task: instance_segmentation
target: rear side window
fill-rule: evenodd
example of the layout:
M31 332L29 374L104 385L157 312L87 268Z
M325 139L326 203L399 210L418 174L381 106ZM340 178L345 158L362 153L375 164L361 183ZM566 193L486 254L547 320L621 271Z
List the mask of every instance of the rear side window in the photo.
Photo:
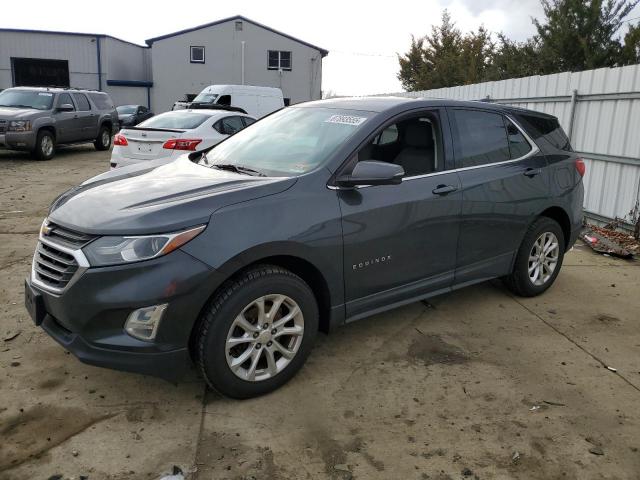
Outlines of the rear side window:
M87 111L91 110L91 108L88 100L84 94L78 93L74 93L73 96L78 106L79 111Z
M90 92L89 95L91 99L95 105L99 110L110 110L114 108L114 105L111 99L107 94L99 92Z
M517 114L517 119L523 126L527 132L536 142L539 140L545 140L554 147L561 150L572 151L569 139L560 125L557 119L549 117L545 117L534 115L529 115Z
M507 129L507 133L510 153L510 159L516 159L522 157L532 150L530 145L520 130L507 118L505 118L505 124Z
M456 139L456 154L460 167L472 167L509 160L510 154L506 131L502 115L483 111L454 109L453 114L456 127L455 131Z
M248 126L254 123L255 123L256 120L252 118L248 117L241 117L246 127L247 126Z
M219 129L220 133L226 134L228 135L232 135L243 129L244 125L240 117L234 116L232 117L228 117L224 118L219 122L220 126Z

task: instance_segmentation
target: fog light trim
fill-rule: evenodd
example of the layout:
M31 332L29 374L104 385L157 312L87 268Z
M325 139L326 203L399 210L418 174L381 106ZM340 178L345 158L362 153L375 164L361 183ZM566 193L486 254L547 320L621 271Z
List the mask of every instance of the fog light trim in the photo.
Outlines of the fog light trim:
M160 304L152 306L140 308L130 313L125 324L125 332L134 338L145 341L150 341L155 339L161 320L168 304Z

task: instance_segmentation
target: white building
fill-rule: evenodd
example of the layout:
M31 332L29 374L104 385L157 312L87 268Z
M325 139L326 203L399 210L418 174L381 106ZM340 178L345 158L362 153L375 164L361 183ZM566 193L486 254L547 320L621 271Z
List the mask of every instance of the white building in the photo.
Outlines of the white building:
M170 109L174 101L189 99L210 84L240 84L266 86L281 88L286 102L295 103L321 98L322 59L328 51L241 16L229 18L147 40L145 46L130 43L108 35L30 30L0 29L0 90L13 86L30 85L52 85L103 90L110 94L117 105L128 104L143 104L158 112Z

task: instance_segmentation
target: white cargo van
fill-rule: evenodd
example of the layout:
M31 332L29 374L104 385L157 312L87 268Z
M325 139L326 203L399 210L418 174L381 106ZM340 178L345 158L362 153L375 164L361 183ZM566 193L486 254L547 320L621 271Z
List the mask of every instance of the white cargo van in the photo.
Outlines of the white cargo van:
M187 108L194 109L211 108L217 106L223 106L239 108L243 110L248 114L256 118L262 117L274 111L284 107L284 101L282 91L278 88L242 85L212 85L202 90L195 98L192 102L175 102L172 110L177 110Z

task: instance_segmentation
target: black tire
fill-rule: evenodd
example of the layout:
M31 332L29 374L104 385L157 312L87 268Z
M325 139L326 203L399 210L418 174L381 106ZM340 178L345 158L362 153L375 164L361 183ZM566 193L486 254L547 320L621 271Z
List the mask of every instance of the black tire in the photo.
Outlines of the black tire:
M94 142L94 147L95 145L96 150L101 151L108 150L111 146L111 127L104 125L101 126L99 131L98 136Z
M318 329L319 316L317 302L310 288L301 278L289 271L280 267L271 265L259 265L240 274L223 285L210 302L203 312L195 343L197 364L208 385L223 395L237 399L256 397L277 389L291 379L302 366L312 349ZM304 323L303 334L294 356L278 373L264 380L250 381L242 378L233 372L227 360L227 337L237 316L250 304L261 297L276 294L286 296L298 304ZM250 346L244 347L245 352L253 351ZM266 350L264 359L266 363Z
M549 288L554 282L561 268L564 256L565 248L565 243L563 231L559 224L553 219L546 217L538 217L529 227L525 235L517 254L514 264L513 272L508 276L503 278L503 281L509 290L518 296L527 297L533 297L541 294ZM541 285L535 284L529 276L530 258L535 243L540 237L547 233L552 233L558 239L558 246L557 261L554 270L548 279Z
M35 158L39 160L49 160L53 158L55 154L55 138L52 132L48 130L40 130L37 135L35 147L32 153Z

